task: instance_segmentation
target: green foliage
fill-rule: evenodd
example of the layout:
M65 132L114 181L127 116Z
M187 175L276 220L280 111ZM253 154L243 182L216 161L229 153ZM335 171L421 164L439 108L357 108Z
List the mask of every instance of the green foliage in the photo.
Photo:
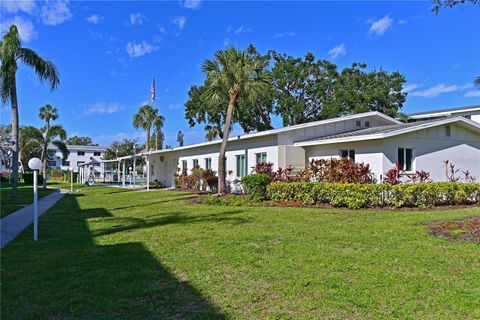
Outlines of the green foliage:
M448 205L463 205L480 203L480 183L437 182L427 183L417 183L393 185L387 184L351 184L312 182L302 182L298 183L275 183L268 186L268 195L274 201L298 201L305 205L329 204L336 207L347 207L352 209L378 207L428 207Z
M201 199L203 204L219 206L234 206L238 207L247 206L254 206L258 204L257 200L253 198L248 196L231 194L227 194L222 196L213 195L209 195Z
M150 133L152 126L157 133L163 125L164 121L164 118L158 114L158 109L153 107L149 105L143 105L133 117L133 125L136 129L141 128L145 129L146 133L146 138L145 149L150 151L150 137L151 139Z
M25 184L28 185L33 185L33 172L26 172L22 174L22 178ZM43 175L38 173L37 176L37 181L38 185L41 185L43 182Z
M242 177L242 183L244 187L246 194L250 197L255 200L263 200L267 198L267 186L270 180L269 176L266 174L253 174Z
M75 135L67 139L66 143L69 145L75 145L90 146L95 145L97 144L93 144L92 140L93 139L87 136L79 136Z
M138 139L124 139L120 141L115 141L106 149L105 153L104 158L108 160L113 159L120 157L130 156L136 154L140 152L142 148L142 146L138 144ZM133 167L133 159L125 159L126 168ZM137 164L142 164L145 160L141 157L137 159Z

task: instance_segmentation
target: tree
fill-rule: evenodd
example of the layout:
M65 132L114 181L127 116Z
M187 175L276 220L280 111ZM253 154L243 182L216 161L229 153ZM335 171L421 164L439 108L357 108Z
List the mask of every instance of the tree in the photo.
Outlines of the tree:
M91 138L87 136L79 136L75 135L67 139L67 144L70 145L93 146L94 145Z
M182 131L178 131L177 136L177 142L178 142L180 147L182 147L184 144L184 133Z
M480 91L480 76L478 77L474 80L474 82L475 84Z
M201 99L210 105L217 105L222 104L228 99L226 111L225 122L223 128L222 142L220 148L218 162L219 179L218 182L219 193L225 193L225 165L224 161L227 144L235 108L240 98L244 99L254 104L262 90L268 89L269 76L266 70L267 62L252 55L245 51L241 51L235 48L231 47L225 50L220 50L216 52L212 60L208 59L202 64L202 70L206 76L204 83L204 91Z
M115 141L105 150L104 159L109 160L115 159L119 157L131 156L138 153L142 151L142 146L138 144L138 139L124 139L120 141ZM132 166L134 161L128 158L125 162L127 167ZM139 158L139 163L142 163L142 158Z
M185 105L185 116L191 127L203 123L205 124L206 139L222 138L223 134L223 124L225 123L227 110L225 107L229 102L229 98L227 94L221 95L218 100L213 101L205 98L205 93L206 89L205 85L191 87L188 94L189 98ZM261 131L272 129L271 116L273 109L273 88L270 86L265 86L265 88L255 96L253 101L240 95L237 101L232 119L232 123L238 123L244 132ZM255 47L251 45L244 51L248 58L255 61L264 66L263 73L268 74L267 68L270 59L268 55L260 55L257 51Z
M152 127L158 119L158 109L154 108L149 105L143 105L133 117L133 125L136 129L141 128L145 129L146 133L146 142L145 144L147 152L150 150L150 132Z
M19 157L19 161L23 172L30 171L28 164L29 159L34 158L41 158L42 152L42 147L39 141L33 139L30 135L28 127L22 126L19 131L19 151L20 149Z
M406 93L402 92L402 87L406 80L399 72L389 73L383 70L366 71L366 64L355 63L339 72L336 65L324 60L315 60L314 54L309 53L302 59L280 54L273 51L269 53L276 64L272 69L272 83L274 87L274 94L275 104L274 113L282 117L284 126L297 124L336 117L349 114L371 111L378 111L394 117L405 101Z
M158 115L157 116L154 120L154 126L155 146L155 150L161 150L163 147L164 135L162 131L165 120L164 116Z
M432 11L437 14L438 14L441 8L451 8L458 5L462 5L466 3L476 4L480 2L477 0L432 0L433 8L432 6Z
M41 155L43 176L44 176L43 183L43 188L46 189L46 180L48 165L48 148L51 144L57 147L61 151L63 160L67 158L69 153L66 144L66 137L67 135L65 129L59 125L51 125L50 121L58 119L58 114L57 109L49 105L44 105L40 110L39 115L40 119L45 120L45 126L39 129L32 126L25 127L22 134L24 134L27 141L31 140L32 144L36 142L42 149Z
M11 134L11 125L8 125L0 124L0 158L6 169L9 169L11 164L12 151Z
M52 62L39 56L36 52L28 48L22 47L21 40L16 25L11 25L8 31L4 36L0 44L0 58L1 62L0 73L0 93L3 103L11 102L12 123L12 197L17 197L18 171L19 149L19 126L18 105L16 81L17 62L20 61L28 66L33 68L37 75L41 80L49 83L51 91L56 89L59 84L59 77L57 69Z

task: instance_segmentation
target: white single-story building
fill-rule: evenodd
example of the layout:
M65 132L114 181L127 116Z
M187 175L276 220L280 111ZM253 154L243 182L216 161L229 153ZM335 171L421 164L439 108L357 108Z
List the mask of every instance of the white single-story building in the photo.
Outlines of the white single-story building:
M430 178L435 181L446 181L444 161L448 160L456 165L457 169L468 171L474 176L480 179L480 123L466 117L465 113L460 116L453 115L425 116L428 120L403 123L380 112L369 112L335 118L231 137L227 145L226 158L227 179L232 181L250 173L257 162L272 162L274 170L291 165L297 171L305 168L311 159L339 157L349 157L356 162L369 163L377 181L382 181L384 174L399 161L407 172L414 172L418 170L424 170L430 173ZM218 170L218 155L221 141L217 140L170 149L153 151L136 156L148 156L150 165L150 181L157 179L166 186L173 186L175 173L178 168L189 171L196 165L206 169Z

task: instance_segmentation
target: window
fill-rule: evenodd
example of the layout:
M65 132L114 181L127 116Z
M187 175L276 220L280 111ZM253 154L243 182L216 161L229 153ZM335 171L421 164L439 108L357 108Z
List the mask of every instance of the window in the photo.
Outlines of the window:
M101 156L101 152L100 151L96 151L92 154L95 156Z
M186 173L188 169L187 168L187 160L182 160L182 172L185 173Z
M361 122L362 121L358 120L356 122L356 127L361 127Z
M256 164L262 163L266 163L267 161L267 153L263 152L264 153L257 153L256 156Z
M56 161L47 161L48 166L51 167L55 167L56 165Z
M445 133L446 137L450 137L451 135L451 127L450 125L446 125L445 128Z
M78 165L84 164L86 162L82 161L78 161L77 164Z
M70 161L64 160L62 160L62 166L70 166Z
M370 122L369 121L365 121L364 125L367 129L368 128L370 127Z
M355 150L353 149L349 149L351 150L340 150L340 156L343 158L347 158L354 162L355 162Z
M211 158L205 158L205 169L210 170L211 170L212 166L212 162Z
M199 166L198 161L198 159L193 159L193 168L195 168Z
M84 156L85 154L85 152L83 151L77 151L77 155L80 156Z
M399 162L401 168L406 171L413 171L413 163L414 157L412 148L398 148L398 164Z
M238 177L242 177L246 175L246 161L245 155L237 155L236 158L236 176Z

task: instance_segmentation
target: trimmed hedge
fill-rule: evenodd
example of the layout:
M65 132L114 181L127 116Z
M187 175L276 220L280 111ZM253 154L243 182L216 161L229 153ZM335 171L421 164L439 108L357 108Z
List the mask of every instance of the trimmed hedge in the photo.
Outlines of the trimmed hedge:
M253 174L242 177L242 183L244 187L245 193L250 197L255 200L263 200L267 198L267 187L270 182L270 179L268 175L264 173L259 174Z
M393 185L387 184L351 184L316 182L299 182L297 183L273 183L268 186L268 195L272 201L289 201L300 202L304 205L329 204L336 207L347 207L352 209L376 207L428 207L448 205L480 204L480 183L443 182L417 183Z
M29 185L33 185L33 173L31 172L27 172L22 174L22 179L23 179L25 184ZM39 173L38 172L37 180L39 185L43 183L43 175Z

